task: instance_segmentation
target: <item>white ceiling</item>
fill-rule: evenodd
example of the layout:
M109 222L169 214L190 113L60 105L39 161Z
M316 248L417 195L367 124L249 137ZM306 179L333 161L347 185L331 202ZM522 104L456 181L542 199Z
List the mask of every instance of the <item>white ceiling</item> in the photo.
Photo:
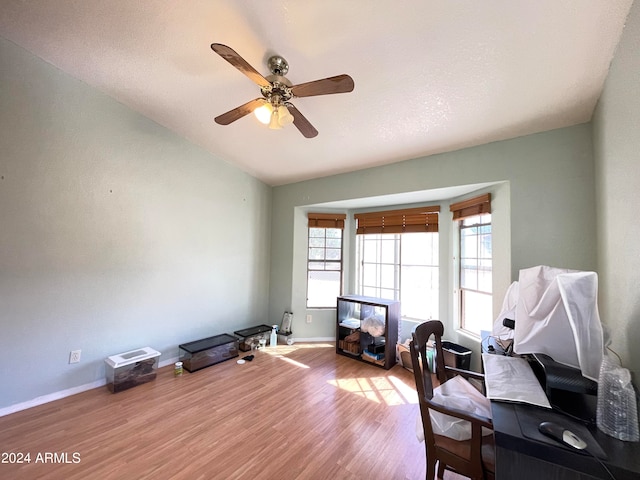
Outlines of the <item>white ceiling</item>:
M50 63L269 184L277 185L365 168L590 121L633 0L405 0L305 0L191 0L1 0L0 34ZM346 73L356 81L352 93L293 99L293 103L319 131L317 138L305 139L292 124L282 130L270 130L249 115L225 127L214 123L213 118L260 95L258 87L209 48L213 42L229 45L264 76L269 74L265 60L274 53L284 56L291 66L287 78L294 84Z

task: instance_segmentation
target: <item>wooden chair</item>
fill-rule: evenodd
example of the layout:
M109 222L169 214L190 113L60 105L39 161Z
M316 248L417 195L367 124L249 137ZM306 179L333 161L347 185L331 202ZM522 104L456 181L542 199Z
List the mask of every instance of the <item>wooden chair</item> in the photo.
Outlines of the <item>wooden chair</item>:
M493 435L482 436L482 427L492 428L491 420L472 413L445 407L433 402L433 379L427 363L427 342L432 335L435 339L435 376L440 385L457 374L469 378L484 379L482 374L445 366L441 340L444 332L444 325L439 321L429 321L419 325L413 334L410 350L424 432L427 468L426 479L433 480L437 465L438 479L442 479L445 468L473 479L495 479L495 459ZM472 439L464 441L458 441L434 433L429 413L430 409L439 412L469 421L472 427Z

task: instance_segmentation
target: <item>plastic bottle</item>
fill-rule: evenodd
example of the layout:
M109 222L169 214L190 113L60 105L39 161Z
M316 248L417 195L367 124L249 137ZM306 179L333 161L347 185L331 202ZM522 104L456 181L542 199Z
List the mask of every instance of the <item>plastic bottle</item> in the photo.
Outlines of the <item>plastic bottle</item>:
M618 366L606 355L601 366L599 380L597 400L597 425L600 430L610 436L625 441L636 442L640 440L636 399L629 370Z
M181 376L183 372L183 362L176 362L174 366L174 375L177 376Z
M270 336L270 346L272 347L276 347L277 345L277 325L273 325L272 328L272 330Z

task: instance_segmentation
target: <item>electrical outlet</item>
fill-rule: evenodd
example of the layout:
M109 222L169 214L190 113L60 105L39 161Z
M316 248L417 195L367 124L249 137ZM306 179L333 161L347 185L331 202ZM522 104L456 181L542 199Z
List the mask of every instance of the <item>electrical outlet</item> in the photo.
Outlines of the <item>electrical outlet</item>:
M81 350L75 350L70 352L69 360L69 364L78 363L80 362L81 354Z
M308 324L312 323L312 316L313 315L309 314L307 315L306 316L306 323Z

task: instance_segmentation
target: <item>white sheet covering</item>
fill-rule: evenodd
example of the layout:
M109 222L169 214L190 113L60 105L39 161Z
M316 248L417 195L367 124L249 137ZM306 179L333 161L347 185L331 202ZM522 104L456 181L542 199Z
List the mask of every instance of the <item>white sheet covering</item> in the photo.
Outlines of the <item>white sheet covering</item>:
M597 274L593 272L586 272L542 266L520 270L519 281L519 297L516 308L514 339L514 351L519 354L534 353L545 353L560 363L580 369L585 377L597 381L604 350L603 333L597 307Z
M490 401L476 389L464 378L460 376L455 376L434 389L433 401L446 407L453 408L492 419ZM432 427L435 434L445 436L460 441L471 439L471 422L430 410L430 415ZM421 417L419 413L416 422L416 436L420 442L424 441L424 432ZM482 434L487 435L491 434L492 430L483 427Z
M488 398L492 400L500 400L531 404L547 408L552 408L532 369L525 359L516 357L489 354L485 353L482 357L485 374L485 384Z
M503 325L503 320L508 319L515 320L516 310L519 294L519 283L515 280L509 287L505 295L500 313L496 318L494 322L492 332L494 336L498 337L502 340L508 339L512 339L514 335L514 331L508 328Z

